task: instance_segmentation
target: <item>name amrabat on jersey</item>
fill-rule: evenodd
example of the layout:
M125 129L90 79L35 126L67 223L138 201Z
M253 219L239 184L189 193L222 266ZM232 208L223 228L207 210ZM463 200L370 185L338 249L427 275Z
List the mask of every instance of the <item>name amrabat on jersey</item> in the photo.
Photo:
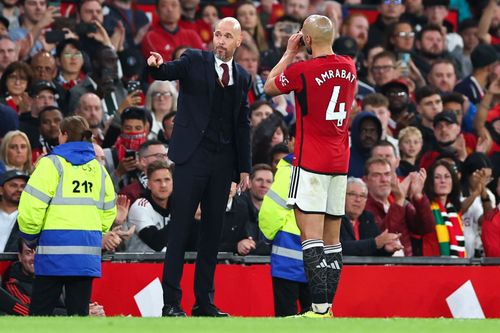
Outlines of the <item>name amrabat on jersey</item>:
M341 78L347 80L351 83L356 79L355 75L349 71L336 69L337 70L330 70L326 71L319 76L315 78L317 84L320 86L328 80L330 79L337 78Z

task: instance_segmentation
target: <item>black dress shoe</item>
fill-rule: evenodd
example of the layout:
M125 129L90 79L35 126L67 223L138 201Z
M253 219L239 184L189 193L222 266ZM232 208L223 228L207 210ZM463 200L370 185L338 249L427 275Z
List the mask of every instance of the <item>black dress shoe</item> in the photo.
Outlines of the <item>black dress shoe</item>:
M185 317L187 316L183 309L178 305L171 305L167 304L166 306L165 304L162 310L162 316L165 317Z
M195 304L192 309L192 316L209 317L228 317L231 316L227 313L223 312L214 305L215 304L199 305Z

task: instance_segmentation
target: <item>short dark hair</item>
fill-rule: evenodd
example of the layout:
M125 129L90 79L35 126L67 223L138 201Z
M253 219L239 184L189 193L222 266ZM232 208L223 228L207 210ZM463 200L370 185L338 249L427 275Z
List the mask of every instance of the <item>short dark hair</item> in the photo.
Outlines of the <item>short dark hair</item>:
M175 111L174 111L167 113L162 119L162 124L167 120L168 120L176 116L177 112Z
M439 58L431 62L431 64L429 72L432 72L433 68L437 65L442 64L448 64L452 65L453 68L456 75L457 71L455 65L455 64L451 59L445 58Z
M250 118L253 112L254 111L264 105L266 105L270 107L273 111L273 112L275 111L271 104L268 101L264 100L256 100L250 107L249 112L249 116Z
M41 124L43 116L45 115L45 113L52 111L58 111L64 119L64 115L60 108L56 106L50 105L45 107L39 112L38 118L39 122L39 126Z
M453 92L442 96L442 103L444 104L450 102L455 102L461 104L463 107L465 100L464 96L460 93L457 92Z
M125 109L121 115L121 124L123 125L126 120L133 119L141 120L145 124L148 122L146 113L146 109L138 107L130 107Z
M23 250L23 245L29 247L28 242L24 239L21 237L19 237L17 241L17 250L19 254L21 254Z
M366 95L362 101L362 109L364 110L366 106L370 105L376 107L384 106L387 107L389 106L389 101L387 97L380 93L373 93Z
M165 144L160 141L155 139L156 140L148 140L141 144L138 151L138 155L141 157L149 147L156 145L163 145Z
M77 49L78 51L82 52L83 49L81 44L79 40L72 38L68 39L66 39L58 43L56 47L56 52L55 54L57 58L60 58L64 49L67 45L70 45ZM94 0L92 1L96 1L98 0Z
M440 95L438 88L431 86L424 86L418 89L417 89L415 93L416 103L419 104L421 100L430 96L437 95L435 94Z
M394 153L394 156L398 156L396 148L393 144L386 140L380 140L372 147L370 155L373 156L373 151L378 147L391 147Z
M102 5L100 1L98 0L78 0L80 1L75 1L77 4L77 12L80 13L81 8L83 5L84 4L88 2L94 1L98 2L101 6L102 8Z
M250 175L250 179L253 179L258 171L270 171L272 174L272 169L270 165L263 163L258 163L253 166Z
M279 153L283 153L288 154L290 153L289 149L287 145L283 143L279 143L272 147L270 151L270 155L272 158L275 154Z
M382 51L374 56L373 59L372 64L373 64L377 61L382 58L387 58L391 59L396 65L397 60L395 55L393 52L387 51Z
M152 174L153 173L158 170L165 169L169 170L172 175L172 171L167 161L161 160L156 160L154 161L148 165L146 172L147 177L149 178Z
M440 26L439 26L435 24L428 24L424 26L423 26L421 30L416 34L416 40L421 41L423 36L426 32L432 31L436 31L443 35L443 33Z

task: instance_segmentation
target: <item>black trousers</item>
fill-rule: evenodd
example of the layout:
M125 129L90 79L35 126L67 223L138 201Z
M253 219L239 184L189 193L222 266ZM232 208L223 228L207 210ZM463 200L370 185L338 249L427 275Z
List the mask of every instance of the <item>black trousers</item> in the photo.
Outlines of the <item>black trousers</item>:
M92 285L93 277L77 276L36 276L34 282L29 314L33 316L49 316L53 315L54 310L61 295L63 287L65 288L65 303L68 316L88 316L89 312L89 305L91 297Z
M171 212L172 218L169 227L167 247L165 259L163 281L164 305L180 305L182 294L180 282L182 276L186 246L192 231L192 220L200 202L202 214L195 271L194 290L197 304L202 305L213 303L214 284L213 284L219 244L221 235L223 218L228 198L232 177L234 154L232 145L226 145L213 150L211 146L205 146L202 142L188 162L175 166L173 177L173 188Z
M280 278L273 277L272 279L274 296L274 300L275 314L277 317L290 316L310 310L311 305L311 300L310 291L307 283L303 283ZM298 302L300 305L300 312L299 310L297 304Z

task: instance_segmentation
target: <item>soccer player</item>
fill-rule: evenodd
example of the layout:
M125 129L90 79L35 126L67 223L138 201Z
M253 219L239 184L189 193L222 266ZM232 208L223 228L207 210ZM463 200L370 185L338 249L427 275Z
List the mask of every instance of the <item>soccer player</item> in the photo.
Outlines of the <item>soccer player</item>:
M286 51L279 62L270 73L265 85L265 93L274 96L295 91L297 125L295 147L295 154L289 196L287 203L293 205L298 226L301 232L304 266L311 290L312 310L303 315L307 317L324 318L332 316L331 306L337 287L342 266L342 250L339 238L341 218L344 213L346 186L349 156L348 129L348 118L355 94L357 79L355 65L350 57L335 55L331 49L335 33L334 25L326 16L311 15L304 22L302 30L290 37ZM302 49L301 43L312 56L312 59L290 65L295 55Z

